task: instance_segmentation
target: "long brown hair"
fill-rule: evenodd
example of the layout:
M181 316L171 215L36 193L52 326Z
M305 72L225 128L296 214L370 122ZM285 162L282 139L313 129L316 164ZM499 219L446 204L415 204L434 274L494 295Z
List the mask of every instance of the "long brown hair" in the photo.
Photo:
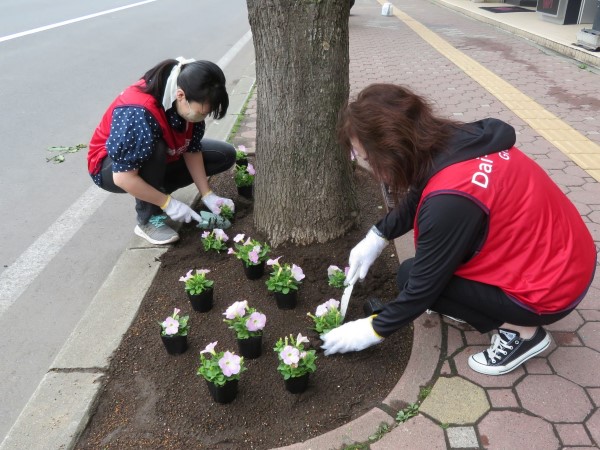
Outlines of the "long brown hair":
M352 150L351 139L359 141L366 153L367 158L376 178L388 184L397 195L401 196L410 186L421 183L430 171L435 154L443 150L453 132L453 127L460 123L441 118L434 115L431 107L425 99L402 86L390 84L372 84L360 92L355 100L345 105L340 112L337 130L339 141L350 156Z

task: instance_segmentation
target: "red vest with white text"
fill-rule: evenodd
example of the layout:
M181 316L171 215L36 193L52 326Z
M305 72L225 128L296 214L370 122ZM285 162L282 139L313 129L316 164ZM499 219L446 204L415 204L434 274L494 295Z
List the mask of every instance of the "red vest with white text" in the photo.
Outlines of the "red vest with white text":
M424 189L418 208L428 197L444 194L460 195L469 198L479 205L488 216L488 233L479 251L455 272L456 276L498 287L526 308L540 314L557 312L570 308L580 301L591 283L596 263L596 251L594 241L576 208L559 188L539 166L514 146L509 150L484 156L452 165L434 175ZM416 245L418 236L417 219L414 225Z
M180 133L175 131L170 127L163 106L157 104L156 100L152 96L141 91L139 88L145 86L145 81L141 80L136 83L125 90L116 98L105 113L100 123L96 129L89 144L88 157L88 170L91 175L95 175L101 170L102 162L107 154L105 145L110 133L113 112L115 108L126 106L135 106L145 108L156 119L162 131L162 136L168 147L167 163L178 160L187 149L193 132L193 124L188 124L185 131Z

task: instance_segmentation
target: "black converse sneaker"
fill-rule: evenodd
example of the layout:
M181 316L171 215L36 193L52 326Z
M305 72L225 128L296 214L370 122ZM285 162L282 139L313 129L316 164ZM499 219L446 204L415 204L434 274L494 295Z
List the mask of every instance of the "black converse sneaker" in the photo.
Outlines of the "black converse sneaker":
M469 367L477 372L489 375L500 375L510 372L529 359L544 351L549 345L551 341L550 337L542 327L538 327L534 335L531 339L521 339L518 332L506 329L499 329L497 334L492 335L491 346L488 350L470 356L468 360Z

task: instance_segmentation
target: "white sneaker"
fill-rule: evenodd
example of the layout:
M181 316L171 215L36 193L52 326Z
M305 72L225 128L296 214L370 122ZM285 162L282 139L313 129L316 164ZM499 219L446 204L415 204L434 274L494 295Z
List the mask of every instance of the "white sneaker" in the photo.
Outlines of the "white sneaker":
M469 356L468 363L473 371L489 375L499 375L507 373L515 369L529 359L541 353L550 345L551 339L549 335L542 327L538 327L534 336L530 339L521 339L519 333L515 331L504 329L499 329L497 334L492 335L491 346L488 350Z
M180 239L177 232L163 222L167 219L167 215L154 215L149 219L148 223L142 225L138 224L134 230L135 234L145 239L150 243L159 245L172 243Z

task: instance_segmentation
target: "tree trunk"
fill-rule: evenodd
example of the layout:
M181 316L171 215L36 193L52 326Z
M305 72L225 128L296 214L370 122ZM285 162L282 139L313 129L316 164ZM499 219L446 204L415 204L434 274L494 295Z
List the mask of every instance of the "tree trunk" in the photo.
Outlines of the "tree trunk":
M330 240L341 236L357 222L357 205L350 161L342 152L336 140L335 129L338 112L349 95L349 45L348 30L349 8L348 0L247 0L249 16L256 54L257 98L256 176L254 214L255 227L266 234L272 247L287 242L303 245Z

